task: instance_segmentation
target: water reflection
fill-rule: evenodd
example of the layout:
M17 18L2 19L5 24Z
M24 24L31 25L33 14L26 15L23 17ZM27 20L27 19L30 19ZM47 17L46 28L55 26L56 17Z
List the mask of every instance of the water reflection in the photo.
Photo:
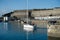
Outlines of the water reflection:
M30 34L31 34L31 31L33 36L33 30L30 30L28 29L27 31L26 29L23 30L26 32L26 40L30 40L30 37L31 35ZM29 35L30 35L30 36Z
M8 30L8 23L6 22L2 23L0 23L0 32L2 33L3 32L7 32Z
M4 26L3 27L4 31L8 31L8 23L6 22L4 22Z
M18 20L18 28L20 28L20 24Z

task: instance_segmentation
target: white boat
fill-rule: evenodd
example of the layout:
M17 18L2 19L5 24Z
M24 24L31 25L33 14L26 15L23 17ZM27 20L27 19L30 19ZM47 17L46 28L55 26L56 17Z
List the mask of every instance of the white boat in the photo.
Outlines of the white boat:
M24 30L29 31L33 31L34 30L34 26L28 24L24 24Z
M23 24L24 28L24 30L29 31L33 31L34 27L33 25L28 24L28 0L27 1L27 14L26 12L27 18L27 24Z

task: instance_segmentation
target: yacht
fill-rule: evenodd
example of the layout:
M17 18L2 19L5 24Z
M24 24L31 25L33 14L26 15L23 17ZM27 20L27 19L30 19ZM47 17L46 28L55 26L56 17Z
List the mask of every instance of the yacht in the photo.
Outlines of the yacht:
M33 31L34 30L34 26L29 24L24 24L24 30L29 31Z
M27 23L25 24L23 24L24 30L29 31L33 31L34 27L33 25L28 24L28 0L27 1L27 15L26 13L27 17Z

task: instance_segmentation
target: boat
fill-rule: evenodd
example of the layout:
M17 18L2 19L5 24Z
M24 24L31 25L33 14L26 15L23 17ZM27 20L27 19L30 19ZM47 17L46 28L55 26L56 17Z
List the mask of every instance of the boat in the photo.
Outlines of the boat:
M28 0L27 1L27 23L25 24L23 24L23 26L24 30L29 31L33 31L34 27L33 25L28 24L28 4Z
M29 31L33 31L34 30L34 26L28 24L24 24L24 30Z

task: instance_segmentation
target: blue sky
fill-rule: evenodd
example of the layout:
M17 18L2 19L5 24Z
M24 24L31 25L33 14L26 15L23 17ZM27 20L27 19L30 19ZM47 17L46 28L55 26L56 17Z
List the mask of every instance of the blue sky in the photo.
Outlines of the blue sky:
M27 9L27 0L0 0L0 16L6 13L10 12L14 10L20 10ZM28 8L31 9L36 9L49 8L60 7L60 0L28 0Z

